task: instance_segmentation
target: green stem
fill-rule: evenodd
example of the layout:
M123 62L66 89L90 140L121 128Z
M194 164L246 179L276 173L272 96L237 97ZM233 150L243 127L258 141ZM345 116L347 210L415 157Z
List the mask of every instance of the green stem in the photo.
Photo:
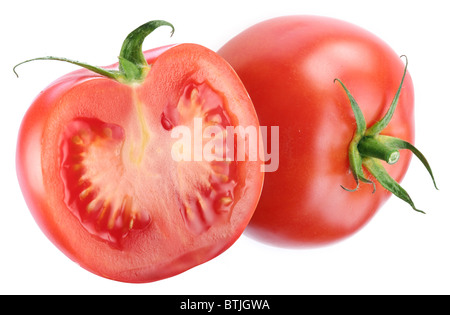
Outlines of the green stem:
M428 171L437 190L436 183L430 166L422 153L411 144L401 139L380 134L389 123L394 114L407 71L408 60L407 58L400 85L395 95L387 112L384 117L367 129L365 119L359 106L349 91L339 79L335 79L343 88L348 98L356 120L356 128L354 136L349 145L348 151L350 168L357 184L356 188L352 190L347 189L341 185L342 188L349 191L356 191L359 187L359 182L371 183L375 187L374 183L366 178L363 167L385 188L401 199L410 204L413 209L419 212L424 212L417 209L407 192L390 176L382 165L381 160L393 165L399 160L400 156L399 149L405 149L410 150L421 161Z
M425 212L416 208L411 198L407 192L390 176L382 165L379 160L373 159L364 159L363 164L377 179L382 186L386 189L393 193L394 195L408 203L414 210L418 212L425 213Z
M123 42L119 58L119 70L123 75L126 82L140 82L144 80L149 70L149 66L142 52L142 47L144 39L157 28L161 26L168 26L172 28L171 36L173 35L174 29L173 25L163 20L156 20L145 23L130 33Z
M358 145L358 150L362 157L371 157L383 160L390 164L394 164L400 159L400 154L398 150L386 145L379 141L374 137L363 137Z
M108 77L112 79L118 80L118 76L120 75L119 71L109 70L94 66L81 62L75 60L71 60L66 58L58 57L48 56L46 57L42 57L30 59L22 62L13 67L13 71L17 77L19 77L17 71L16 73L16 68L21 65L32 61L41 60L52 60L61 61L69 63L80 66L87 69L104 76Z
M410 151L420 160L427 170L431 178L436 189L438 190L438 189L433 173L429 164L427 160L423 154L414 146L410 143L401 139L393 137L382 135L378 135L377 137L378 141L379 141L385 144L390 147L400 150L401 149L406 149Z
M400 84L400 85L394 97L388 110L383 118L378 121L367 130L366 135L371 136L373 136L379 134L382 130L386 128L394 114L400 95L402 85L403 87L404 79L405 77L407 72L408 60L406 56L403 55L399 57L405 57L405 65L402 78Z
M18 75L15 69L22 64L37 60L53 60L62 61L77 65L104 76L123 83L128 84L140 83L145 79L150 67L147 62L142 51L142 45L145 38L157 28L161 26L168 26L172 28L171 36L174 31L173 25L168 22L160 20L156 20L145 23L130 33L126 38L123 43L119 57L119 70L110 70L90 65L86 63L68 59L66 58L49 56L30 59L17 64L13 69L14 72L18 78Z

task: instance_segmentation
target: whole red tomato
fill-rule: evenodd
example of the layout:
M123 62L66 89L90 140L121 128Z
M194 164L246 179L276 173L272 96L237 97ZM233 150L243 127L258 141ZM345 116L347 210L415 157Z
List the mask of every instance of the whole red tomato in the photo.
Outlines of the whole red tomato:
M392 192L409 203L417 210L406 192L397 182L404 176L411 158L411 153L407 150L399 161L398 149L406 148L412 151L429 167L422 155L410 143L414 138L413 84L402 59L384 42L369 32L349 23L330 18L313 16L286 16L272 19L255 25L239 34L223 46L219 52L233 67L244 83L254 104L262 126L279 126L279 169L266 174L262 196L248 228L248 234L267 242L284 246L311 246L329 243L350 235L366 224ZM389 166L380 159L395 163Z
M228 161L224 159L177 159L180 149L190 152L192 148L175 146L182 140L172 132L181 126L188 132L197 125L204 129L212 126L220 131L229 126L259 126L256 114L244 86L229 65L217 54L199 45L183 44L159 48L142 53L142 43L145 37L158 26L171 24L163 21L152 21L131 32L123 44L119 64L104 68L95 67L62 58L36 58L67 61L87 68L66 75L49 86L36 98L23 119L17 145L17 171L19 182L29 208L44 232L66 255L86 269L103 277L126 282L149 282L172 276L211 259L227 249L241 234L251 218L260 194L263 178L260 161Z

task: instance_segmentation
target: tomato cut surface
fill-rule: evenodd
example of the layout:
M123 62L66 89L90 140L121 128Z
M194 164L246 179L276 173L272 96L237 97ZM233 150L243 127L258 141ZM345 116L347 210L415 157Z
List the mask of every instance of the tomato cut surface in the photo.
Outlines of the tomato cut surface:
M129 179L124 176L124 168L121 157L121 152L124 140L124 131L120 126L107 124L96 119L83 119L77 118L70 122L64 131L60 144L61 150L61 170L60 174L65 188L64 197L67 206L89 232L113 243L117 243L128 234L129 230L144 228L150 223L149 213L136 208L134 199L128 190L129 186Z
M193 233L202 233L215 223L221 220L227 220L234 201L234 191L237 184L236 161L225 161L224 155L219 152L212 152L214 160L210 161L203 155L204 147L200 145L198 153L195 147L190 153L183 156L187 159L178 161L177 166L181 212L186 225ZM164 123L171 127L165 127L171 130L179 126L187 127L195 141L199 139L203 140L205 131L209 126L216 126L221 134L226 131L226 127L231 125L230 119L224 107L224 100L206 83L199 84L191 83L186 86L177 104L169 104L164 113ZM221 142L219 147L223 147L224 135L216 140ZM189 151L191 144L189 142L189 148L184 147L180 149ZM201 122L201 128L196 128L195 124L196 120L198 126ZM192 194L192 186L195 187L196 193ZM203 163L203 157L210 163ZM198 181L191 181L194 176Z
M50 239L67 255L89 271L110 279L129 282L149 282L172 276L214 258L237 240L249 221L258 201L263 181L260 161L246 161L226 160L218 144L223 144L227 126L259 126L256 114L244 87L230 66L214 52L195 44L183 44L175 46L159 48L145 53L146 60L152 66L141 83L125 84L93 73L87 70L80 70L61 78L43 91L28 110L21 127L17 146L17 170L20 184L29 207L40 226ZM117 69L116 64L107 69Z

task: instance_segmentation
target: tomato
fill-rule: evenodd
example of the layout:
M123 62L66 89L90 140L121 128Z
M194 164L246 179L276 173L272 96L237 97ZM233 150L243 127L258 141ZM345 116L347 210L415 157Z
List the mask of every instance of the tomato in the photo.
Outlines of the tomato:
M16 159L18 179L26 201L34 217L49 239L69 257L86 269L100 276L123 282L150 282L173 276L216 257L236 241L250 220L259 197L263 181L260 161L229 161L224 159L176 160L174 155L180 148L173 145L181 140L172 133L178 125L190 129L195 118L203 123L203 130L212 125L222 130L228 126L259 126L256 113L243 85L231 67L215 52L196 44L183 44L158 48L142 53L142 40L155 28L170 23L153 21L145 24L129 35L124 43L118 64L103 68L94 67L62 58L36 58L68 61L87 67L62 77L49 86L36 98L23 119L18 138Z
M247 230L249 236L274 245L290 247L320 246L344 239L365 225L393 192L417 210L408 194L398 183L405 175L413 151L432 173L425 159L411 143L414 139L414 92L411 77L402 59L384 42L366 30L346 22L326 17L310 16L284 16L260 22L234 37L218 51L235 69L250 94L262 126L279 126L279 169L266 174L264 187L259 204ZM409 148L400 159L398 149ZM381 157L396 165L387 165Z

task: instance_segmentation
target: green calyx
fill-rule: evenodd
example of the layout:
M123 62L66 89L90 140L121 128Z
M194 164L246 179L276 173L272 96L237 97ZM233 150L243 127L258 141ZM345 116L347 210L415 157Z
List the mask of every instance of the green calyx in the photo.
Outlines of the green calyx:
M141 83L145 79L150 67L146 60L142 51L142 45L145 38L156 29L161 26L168 26L172 28L171 36L174 32L174 26L168 22L161 20L156 20L145 23L130 33L123 42L119 57L119 70L110 70L94 66L81 62L65 58L49 56L36 58L24 61L16 65L13 69L14 73L18 76L16 69L18 66L31 61L40 60L55 60L62 61L77 65L122 83L128 84Z
M372 184L375 192L375 186L374 182L368 179L364 173L363 166L372 176L376 180L385 188L401 199L407 202L414 210L424 213L423 211L417 209L409 195L386 171L381 161L385 161L389 164L394 164L399 160L400 156L399 149L405 149L410 150L424 165L432 178L435 188L438 189L432 172L428 162L422 153L410 143L401 139L380 134L384 128L388 125L395 111L399 98L401 90L407 71L408 62L406 58L406 62L402 79L400 85L388 110L384 117L369 128L367 128L365 119L359 106L349 91L339 79L335 79L344 89L349 99L356 121L356 130L353 138L350 143L348 152L351 171L356 182L356 189L347 189L341 185L342 188L348 191L355 191L359 188L360 182Z

